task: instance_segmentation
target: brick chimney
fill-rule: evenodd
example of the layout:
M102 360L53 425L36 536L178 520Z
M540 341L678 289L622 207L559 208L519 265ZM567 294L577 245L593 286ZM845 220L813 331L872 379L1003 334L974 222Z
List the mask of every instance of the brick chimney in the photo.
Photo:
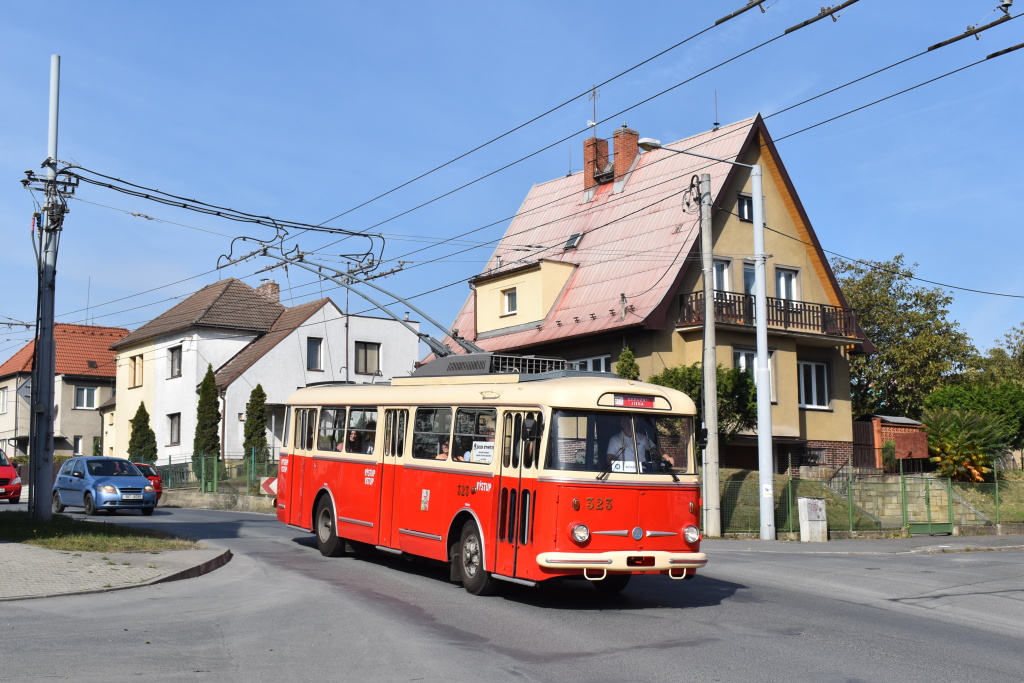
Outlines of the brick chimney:
M584 141L584 174L585 190L589 190L599 184L597 176L601 174L608 163L608 140L595 137L592 137Z
M269 302L274 303L279 303L280 299L280 286L272 280L264 279L259 286L255 290L257 294Z
M614 165L614 178L616 182L623 180L639 152L638 143L638 132L623 125L621 128L616 130L613 137Z

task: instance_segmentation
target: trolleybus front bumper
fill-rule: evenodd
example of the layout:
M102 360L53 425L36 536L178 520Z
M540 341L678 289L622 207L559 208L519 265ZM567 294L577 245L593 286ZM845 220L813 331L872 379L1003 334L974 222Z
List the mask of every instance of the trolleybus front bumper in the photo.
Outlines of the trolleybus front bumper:
M536 559L540 566L552 569L604 570L608 572L626 572L643 571L647 572L698 569L703 568L707 562L707 554L695 552L644 551L611 551L595 553L555 552L540 553Z

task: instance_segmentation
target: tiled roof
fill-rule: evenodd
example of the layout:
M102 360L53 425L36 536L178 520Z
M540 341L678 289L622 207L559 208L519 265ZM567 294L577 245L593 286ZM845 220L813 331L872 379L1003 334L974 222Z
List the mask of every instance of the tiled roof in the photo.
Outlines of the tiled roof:
M452 326L487 350L523 348L565 338L639 326L658 329L665 324L668 297L676 291L687 268L688 257L698 250L699 214L683 207L683 193L695 174L710 173L712 198L717 197L735 166L662 150L641 154L621 193L613 193L616 182L599 185L593 201L583 203L583 179L580 173L533 186L479 279L484 280L527 263L545 259L575 264L577 268L547 318L526 329L517 328L476 337L474 299L470 297ZM752 118L667 145L722 159L736 159L764 128L759 118ZM583 234L577 249L563 250L569 236Z
M334 305L329 298L324 298L284 310L268 332L246 346L216 371L215 378L217 387L222 388L230 384L257 361L295 330L302 325L317 311L325 305Z
M115 354L110 349L111 345L128 335L128 329L56 323L54 327L54 336L56 352L55 374L103 378L114 378L116 373ZM35 341L27 344L0 366L0 377L21 373L31 373Z
M184 331L196 327L232 329L256 332L266 332L286 308L279 303L270 301L243 282L234 278L229 278L207 286L120 340L113 348L117 349L160 336Z

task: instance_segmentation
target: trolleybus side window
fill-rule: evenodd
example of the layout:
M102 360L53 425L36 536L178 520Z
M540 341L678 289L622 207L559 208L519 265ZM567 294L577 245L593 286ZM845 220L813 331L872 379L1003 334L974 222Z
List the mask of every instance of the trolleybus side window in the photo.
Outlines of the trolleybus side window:
M415 415L413 443L413 457L424 459L446 459L450 443L452 416L452 408L418 408Z
M374 452L377 421L377 409L373 407L354 407L349 410L348 430L345 440L345 451L349 453L357 453L370 454Z
M297 450L312 450L314 445L314 434L316 427L316 409L311 408L301 409L295 410L296 418L294 446Z
M317 449L331 451L339 450L344 439L345 407L326 407L321 409L320 414L319 430L317 442Z
M404 454L408 414L408 410L387 410L385 413L385 455L400 457Z
M493 461L496 418L496 410L479 408L458 408L455 417L454 443L452 449L452 460L459 462L469 462L481 464L489 464Z

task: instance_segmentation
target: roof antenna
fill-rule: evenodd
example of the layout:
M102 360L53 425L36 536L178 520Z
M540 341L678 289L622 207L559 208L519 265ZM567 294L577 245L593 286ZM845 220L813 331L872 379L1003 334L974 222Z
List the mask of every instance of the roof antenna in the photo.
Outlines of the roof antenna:
M713 131L717 131L719 128L718 113L717 92L716 88L714 92L715 114L715 119L713 123Z
M596 128L597 124L596 103L600 93L599 89L595 86L593 86L588 99L593 102L593 120L587 120L587 126L593 128L593 137L597 138L597 132Z

